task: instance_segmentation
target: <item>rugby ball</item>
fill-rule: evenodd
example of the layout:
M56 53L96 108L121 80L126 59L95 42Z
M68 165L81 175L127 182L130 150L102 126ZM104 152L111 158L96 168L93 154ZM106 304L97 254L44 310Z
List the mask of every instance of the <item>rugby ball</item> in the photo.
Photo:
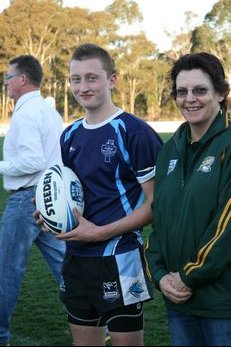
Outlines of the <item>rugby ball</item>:
M41 216L49 230L57 234L69 232L77 226L77 222L73 213L73 208L76 207L80 214L83 215L84 205L84 199L82 186L80 180L70 168L62 165L54 165L43 172L42 176L41 176L36 189L36 207L40 212Z

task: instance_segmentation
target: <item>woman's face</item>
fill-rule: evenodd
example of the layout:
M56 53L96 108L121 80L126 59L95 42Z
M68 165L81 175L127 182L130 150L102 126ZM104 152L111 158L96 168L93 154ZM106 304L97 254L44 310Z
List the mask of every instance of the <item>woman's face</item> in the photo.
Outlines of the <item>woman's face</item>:
M176 79L176 102L179 109L186 120L192 125L200 125L204 127L207 123L208 128L211 123L212 123L218 112L220 108L220 102L225 98L215 91L213 84L208 74L207 74L200 69L193 69L191 70L181 70Z

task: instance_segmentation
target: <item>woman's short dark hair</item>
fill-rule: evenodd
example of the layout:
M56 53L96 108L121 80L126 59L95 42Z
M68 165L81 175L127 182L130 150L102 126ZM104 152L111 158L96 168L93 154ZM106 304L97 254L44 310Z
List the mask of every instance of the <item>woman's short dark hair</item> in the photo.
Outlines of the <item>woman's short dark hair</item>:
M172 82L172 96L176 99L176 79L178 75L182 70L186 70L199 69L206 73L210 78L216 92L225 97L220 103L221 107L226 110L227 108L227 97L229 93L230 89L229 84L225 79L225 74L224 69L219 59L214 55L210 53L206 52L200 52L198 53L193 53L184 55L179 58L174 64L171 70L170 74Z

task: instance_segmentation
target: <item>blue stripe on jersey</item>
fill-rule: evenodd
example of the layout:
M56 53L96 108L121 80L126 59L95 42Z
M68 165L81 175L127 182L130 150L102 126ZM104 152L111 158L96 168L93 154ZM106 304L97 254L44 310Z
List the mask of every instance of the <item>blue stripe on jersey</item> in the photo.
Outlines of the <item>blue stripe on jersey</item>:
M117 166L115 177L116 183L116 185L119 191L120 195L120 199L124 210L126 214L127 215L131 213L133 211L129 202L126 195L126 191L121 180L119 176L119 166Z
M120 193L120 197L124 211L125 211L126 215L131 213L133 211L126 196L125 192L126 192L121 180L119 178L119 169L117 166L116 175L116 184ZM115 252L116 246L120 240L121 236L120 237L116 237L115 239L110 240L106 247L104 251L103 256L109 256L114 254ZM142 191L140 195L139 199L136 205L136 209L142 205L144 198L144 192ZM143 245L143 241L139 231L134 231L137 235L138 241Z
M69 140L70 137L73 131L74 131L82 124L82 120L77 120L79 121L76 121L70 129L65 135L64 139L64 143Z
M141 193L135 208L135 210L142 206L142 205L144 201L145 195L143 191L141 191ZM141 245L143 245L143 241L140 230L137 230L132 232L136 233L137 237L137 239Z
M129 154L125 148L124 149L124 145L120 130L119 129L119 125L121 125L126 133L126 127L124 123L121 119L118 120L114 119L111 123L111 124L115 130L116 134L117 134L118 142L120 149L124 159L128 164L130 166L131 164L129 156Z
M115 254L115 250L118 243L121 238L121 236L117 236L119 237L115 237L115 238L110 240L107 245L104 251L103 256L108 256L113 255Z

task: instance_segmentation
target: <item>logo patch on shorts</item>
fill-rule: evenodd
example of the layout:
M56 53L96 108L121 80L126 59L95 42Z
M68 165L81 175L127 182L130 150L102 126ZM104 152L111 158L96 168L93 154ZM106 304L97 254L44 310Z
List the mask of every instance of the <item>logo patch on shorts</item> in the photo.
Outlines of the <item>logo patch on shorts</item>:
M131 285L129 289L129 292L134 296L137 298L140 298L141 294L144 290L142 287L142 283L139 281L137 281Z
M117 285L117 284L116 280L115 282L103 282L103 287L104 293L103 297L106 301L113 302L117 300L120 296Z

